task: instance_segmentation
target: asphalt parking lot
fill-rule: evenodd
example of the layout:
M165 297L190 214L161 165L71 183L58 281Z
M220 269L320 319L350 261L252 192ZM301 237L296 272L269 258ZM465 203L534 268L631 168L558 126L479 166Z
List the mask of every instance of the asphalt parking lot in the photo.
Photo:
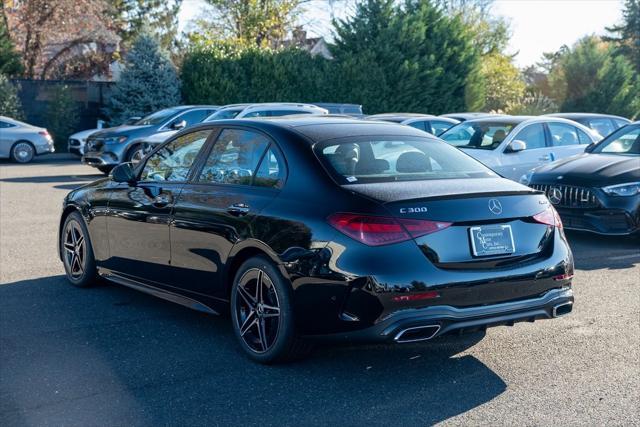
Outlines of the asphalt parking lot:
M573 314L561 319L490 329L485 336L444 337L425 344L394 346L324 346L307 360L290 365L267 367L251 363L237 347L228 319L205 315L116 285L103 284L91 289L76 289L66 283L56 252L57 227L62 199L69 190L101 176L76 161L41 159L30 165L0 164L0 425L64 425L75 426L164 425L428 425L438 423L449 425L632 425L640 423L640 245L638 240L569 233L577 268L574 283L577 302Z

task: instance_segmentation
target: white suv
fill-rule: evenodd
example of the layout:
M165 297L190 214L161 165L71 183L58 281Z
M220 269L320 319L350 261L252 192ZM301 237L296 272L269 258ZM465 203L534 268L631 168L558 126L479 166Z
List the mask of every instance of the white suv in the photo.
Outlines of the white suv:
M279 116L305 114L328 114L328 110L311 104L295 103L258 103L249 105L240 104L225 106L215 113L205 119L206 122L221 119L236 118L275 117Z

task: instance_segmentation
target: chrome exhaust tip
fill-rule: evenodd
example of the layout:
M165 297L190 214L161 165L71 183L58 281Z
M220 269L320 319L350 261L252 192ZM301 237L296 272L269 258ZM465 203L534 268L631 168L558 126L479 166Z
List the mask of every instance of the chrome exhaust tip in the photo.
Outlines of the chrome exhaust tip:
M552 310L552 314L553 318L560 317L567 315L572 312L573 302L567 302L554 306Z
M439 331L441 329L440 325L427 325L423 326L420 326L408 328L401 330L393 339L398 343L408 343L412 342L425 341L430 339L434 337Z

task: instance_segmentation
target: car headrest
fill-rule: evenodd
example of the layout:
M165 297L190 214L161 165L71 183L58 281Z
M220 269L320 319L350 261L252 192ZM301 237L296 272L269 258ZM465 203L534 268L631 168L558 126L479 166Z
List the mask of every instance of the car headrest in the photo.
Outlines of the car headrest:
M419 152L405 152L398 157L396 164L396 171L403 173L415 173L426 172L431 170L429 158L423 153Z

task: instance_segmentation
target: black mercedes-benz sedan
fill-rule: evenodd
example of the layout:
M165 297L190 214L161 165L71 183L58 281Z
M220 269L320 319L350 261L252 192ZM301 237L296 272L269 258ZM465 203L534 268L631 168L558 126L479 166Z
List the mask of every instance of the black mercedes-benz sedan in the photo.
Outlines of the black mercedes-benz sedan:
M209 313L229 312L241 348L256 361L269 363L301 356L317 338L383 341L402 343L427 340L454 331L467 331L561 316L572 311L573 258L556 212L542 193L502 178L462 152L417 129L396 124L348 119L311 117L217 121L185 129L147 155L138 165L121 164L106 178L72 191L66 198L60 222L59 251L69 281L79 287L89 286L98 276Z
M528 183L532 188L545 192L551 202L558 210L566 228L592 232L600 234L619 235L640 234L640 122L636 122L619 129L597 144L587 147L585 153L549 164L536 169L525 178L522 183Z

